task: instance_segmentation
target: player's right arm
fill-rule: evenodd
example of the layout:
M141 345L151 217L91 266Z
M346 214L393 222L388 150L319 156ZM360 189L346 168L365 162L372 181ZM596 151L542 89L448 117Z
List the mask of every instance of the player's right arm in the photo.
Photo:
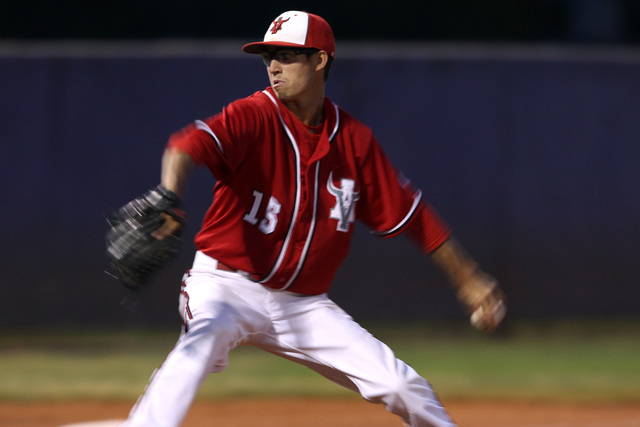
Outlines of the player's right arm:
M195 165L195 163L191 157L187 152L177 148L171 147L167 147L164 152L162 159L161 180L161 185L174 193L180 197L183 195L188 178ZM167 214L163 214L165 222L161 227L152 233L153 238L161 240L175 233L180 229L182 225L179 221Z
M165 149L162 160L161 183L164 187L172 191L182 198L188 178L195 165L195 163L190 154L183 150L173 147L169 147Z
M250 151L252 143L265 139L256 131L262 126L251 126L246 124L260 122L262 111L258 92L251 97L233 102L220 113L205 120L198 120L171 135L164 152L162 161L161 184L182 198L191 172L196 166L206 166L217 181L223 181L232 177L235 169L241 164L246 153ZM152 235L157 238L161 239L175 232L182 224L168 217L166 223Z

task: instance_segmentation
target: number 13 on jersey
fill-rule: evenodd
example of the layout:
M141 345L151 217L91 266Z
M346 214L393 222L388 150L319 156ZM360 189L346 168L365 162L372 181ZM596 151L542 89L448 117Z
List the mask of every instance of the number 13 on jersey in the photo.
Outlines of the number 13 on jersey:
M265 217L261 220L257 217L257 214L264 198L264 194L254 189L253 193L254 201L251 210L242 219L252 225L257 225L259 222L258 229L265 234L271 234L275 229L278 221L277 217L281 209L281 205L275 197L271 196L268 203L265 213Z

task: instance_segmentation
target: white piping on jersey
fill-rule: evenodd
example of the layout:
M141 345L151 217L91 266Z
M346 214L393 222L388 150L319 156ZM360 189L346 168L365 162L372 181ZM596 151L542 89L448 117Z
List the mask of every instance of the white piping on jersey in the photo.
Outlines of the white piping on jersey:
M397 225L391 229L385 231L375 232L371 233L380 236L389 235L394 233L405 226L414 214L418 207L422 198L422 194L421 190L417 190L414 196L414 200L411 208L407 215Z
M224 155L224 151L221 144L219 140L210 127L204 122L200 120L196 120L195 125L197 129L205 131L207 133L212 136L220 152Z
M317 208L319 188L318 183L319 179L320 161L316 164L315 181L314 185L315 187L313 205L313 212L312 219L309 230L304 247L299 260L298 259L298 264L294 273L287 283L282 289L286 289L290 287L297 278L304 264L315 230L317 215Z
M294 228L299 209L301 185L301 176L300 155L297 142L290 130L285 123L278 104L271 94L265 90L263 93L267 95L276 107L278 112L280 121L288 136L294 150L296 162L296 193L293 217L282 248L275 265L267 276L259 281L264 283L272 278L281 266L289 245ZM308 234L295 271L288 281L280 290L285 290L289 288L297 278L304 264L315 230L317 215L317 208L319 192L319 182L320 160L316 164L314 188L313 214ZM333 104L336 115L336 122L332 131L328 139L331 141L336 134L339 128L339 110L336 104Z
M276 100L265 90L264 92L270 99L276 107L278 112L280 121L286 132L289 138L295 154L296 170L296 187L294 209L290 225L284 242L279 255L274 266L267 276L259 281L262 283L269 281L273 277L280 267L283 261L290 243L298 214L300 201L301 182L300 161L300 154L297 145L297 143L290 130L285 123ZM290 285L288 282L283 289Z
M336 122L333 130L328 139L330 141L332 141L334 137L338 130L340 121L339 110L337 105L335 104L333 104L336 116Z
M317 216L317 211L319 192L319 181L320 161L318 161L316 165L314 188L315 188L314 195L313 214L308 235L307 236L306 241L295 271L290 279L283 289L286 289L291 286L298 276L303 267L315 231ZM328 139L330 141L332 141L338 130L339 126L339 111L337 105L333 104L336 116L336 121L334 127Z

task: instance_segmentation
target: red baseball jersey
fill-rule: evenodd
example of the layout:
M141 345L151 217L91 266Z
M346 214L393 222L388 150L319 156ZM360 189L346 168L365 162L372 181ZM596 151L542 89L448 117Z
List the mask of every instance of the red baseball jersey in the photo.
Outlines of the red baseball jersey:
M377 236L390 237L407 230L426 253L438 247L449 236L450 230L407 179L398 174L384 153L370 129L326 98L324 102L324 123L316 128L308 127L292 115L271 89L267 89L231 103L218 114L203 121L197 121L171 136L167 146L187 151L197 164L206 166L216 179L213 202L205 215L202 226L195 239L197 249L231 267L251 273L256 280L271 288L311 295L327 292L337 269L347 255L356 219L363 221Z

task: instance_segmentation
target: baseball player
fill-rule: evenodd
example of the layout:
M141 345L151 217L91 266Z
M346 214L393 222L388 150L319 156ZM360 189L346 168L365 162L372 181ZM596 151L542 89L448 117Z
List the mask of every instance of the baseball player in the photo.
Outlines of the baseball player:
M196 253L192 268L185 274L180 293L180 309L184 322L183 333L130 414L125 426L178 426L184 418L205 376L226 369L229 352L240 345L251 345L306 366L334 382L361 394L368 402L381 403L408 426L454 426L430 384L326 296L337 269L347 255L356 218L382 238L406 234L448 275L464 308L472 315L472 324L482 330L493 330L504 316L504 297L495 280L481 271L451 235L451 230L415 187L394 169L370 129L325 97L325 84L336 51L331 27L321 17L301 11L287 11L272 21L262 41L244 45L244 52L261 55L271 86L230 104L209 119L198 120L171 136L163 156L160 190L176 199L182 195L191 169L197 166L207 167L216 179L212 203L195 238ZM178 233L182 223L175 216L165 215L165 222L152 236L161 241Z

